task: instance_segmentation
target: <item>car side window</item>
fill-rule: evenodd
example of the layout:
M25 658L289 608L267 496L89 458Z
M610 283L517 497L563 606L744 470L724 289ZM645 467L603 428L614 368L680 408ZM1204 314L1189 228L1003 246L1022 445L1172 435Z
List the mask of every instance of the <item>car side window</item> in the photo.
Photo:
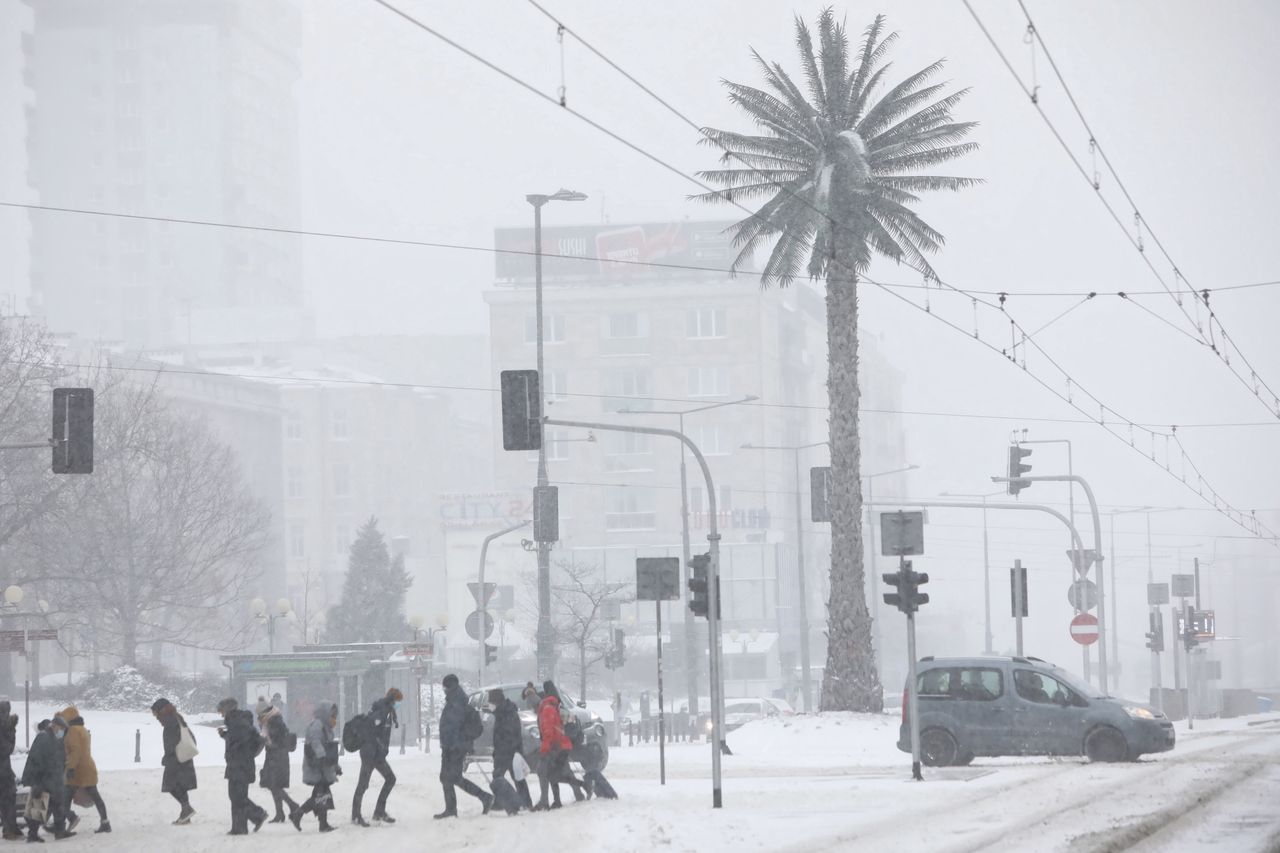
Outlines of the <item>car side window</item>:
M917 694L923 698L952 698L956 671L952 669L937 668L926 671L918 675Z
M1019 696L1027 701L1039 704L1066 706L1078 703L1074 691L1049 675L1029 670L1015 670L1014 674L1015 688Z
M1003 696L1003 674L999 669L989 668L967 668L958 670L958 680L957 695L965 699L981 701L993 701Z

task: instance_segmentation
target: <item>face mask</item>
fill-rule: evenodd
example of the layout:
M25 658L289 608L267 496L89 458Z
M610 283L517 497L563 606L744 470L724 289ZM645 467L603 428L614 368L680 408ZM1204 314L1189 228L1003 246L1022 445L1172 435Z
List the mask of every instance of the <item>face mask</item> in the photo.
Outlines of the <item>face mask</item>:
M60 740L64 738L65 734L64 730L59 728L59 729L55 731L55 737Z
M401 701L397 701L393 703L393 709L394 709L398 710L401 705Z

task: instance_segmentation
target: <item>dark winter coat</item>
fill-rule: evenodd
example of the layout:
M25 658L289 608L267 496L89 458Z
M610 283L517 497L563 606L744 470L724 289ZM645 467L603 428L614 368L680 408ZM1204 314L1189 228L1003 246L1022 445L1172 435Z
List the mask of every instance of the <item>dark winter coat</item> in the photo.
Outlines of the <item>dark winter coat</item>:
M265 731L266 739L265 755L260 778L261 787L271 789L279 789L288 788L290 783L289 730L280 711L273 707L260 720Z
M555 750L561 750L568 751L572 750L572 743L565 734L559 699L554 695L549 695L541 701L538 712L538 721L540 733L540 752L545 754Z
M439 723L439 741L442 750L451 749L465 750L470 748L471 741L464 739L462 732L467 709L467 696L459 684L445 690L446 699Z
M14 775L11 762L11 757L16 744L16 726L18 721L17 716L11 713L11 707L9 701L0 701L0 777L12 779Z
M372 703L371 708L366 717L367 733L361 745L360 752L362 762L375 761L389 754L392 729L398 726L398 718L392 701L385 696Z
M255 760L263 742L255 726L252 712L241 709L230 711L226 716L226 725L221 733L225 741L224 755L226 764L224 779L245 784L251 784L256 778Z
M67 783L78 788L96 786L98 782L98 773L91 749L91 732L85 727L83 719L75 706L70 705L60 713L68 722L68 728L64 740L66 759Z
M523 750L523 732L518 707L512 700L505 698L494 709L493 742L493 753L497 762L500 756L508 760L515 753Z
M309 725L306 733L303 766L303 782L308 785L331 784L336 781L338 773L338 743L330 723L334 708L332 703L323 702L316 705L314 718Z
M161 791L166 793L195 790L198 785L193 761L179 762L175 751L181 736L181 729L186 726L185 720L171 704L159 713L163 731L163 753L162 764L164 768Z
M65 754L63 742L54 735L53 726L39 732L33 741L28 754L21 781L25 785L40 793L48 792L53 793L61 791L64 785L65 769Z

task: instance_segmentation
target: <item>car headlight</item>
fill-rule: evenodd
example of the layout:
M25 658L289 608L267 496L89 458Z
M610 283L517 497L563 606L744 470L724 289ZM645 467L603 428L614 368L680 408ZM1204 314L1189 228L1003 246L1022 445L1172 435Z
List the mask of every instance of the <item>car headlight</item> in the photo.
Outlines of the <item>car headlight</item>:
M1136 706L1124 706L1124 710L1131 718L1153 720L1155 719L1155 714L1147 708Z
M540 740L540 734L539 730L537 726L530 726L527 730L528 735L534 739Z
M708 732L714 731L713 730L714 725L712 720L708 719L705 724L705 730Z

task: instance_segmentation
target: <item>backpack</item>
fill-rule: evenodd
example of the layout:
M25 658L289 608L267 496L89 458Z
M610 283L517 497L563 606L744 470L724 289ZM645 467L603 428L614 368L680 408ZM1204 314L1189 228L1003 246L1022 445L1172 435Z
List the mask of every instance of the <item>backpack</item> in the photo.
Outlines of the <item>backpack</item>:
M585 733L581 724L575 717L564 723L563 732L575 748L583 745L585 738Z
M473 705L467 705L461 728L461 738L465 741L474 741L480 738L483 733L483 722L479 712Z
M346 752L355 752L359 750L365 740L365 732L368 727L367 714L360 713L347 720L343 727L342 734L342 746Z

